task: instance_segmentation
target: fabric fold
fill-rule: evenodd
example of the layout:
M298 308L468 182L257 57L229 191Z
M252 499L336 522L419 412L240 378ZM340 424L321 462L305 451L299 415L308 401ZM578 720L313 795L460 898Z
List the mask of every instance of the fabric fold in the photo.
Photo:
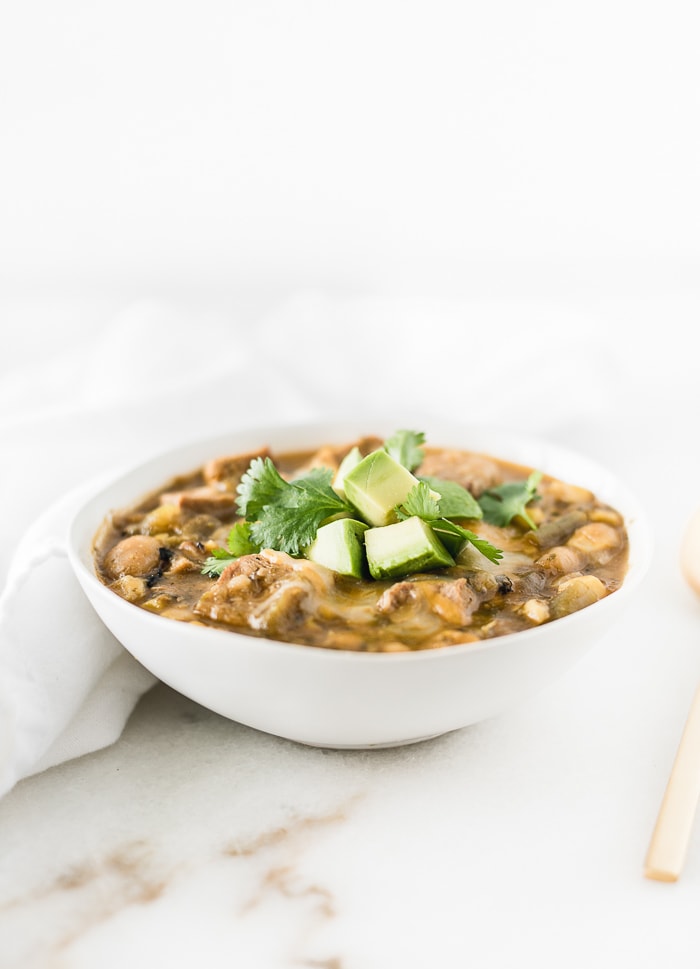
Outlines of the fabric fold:
M0 732L0 795L10 789L19 779L61 760L89 753L113 741L119 735L138 698L157 681L130 656L99 619L81 589L65 553L67 528L75 511L97 485L97 481L69 493L45 511L25 533L17 549L0 603Z

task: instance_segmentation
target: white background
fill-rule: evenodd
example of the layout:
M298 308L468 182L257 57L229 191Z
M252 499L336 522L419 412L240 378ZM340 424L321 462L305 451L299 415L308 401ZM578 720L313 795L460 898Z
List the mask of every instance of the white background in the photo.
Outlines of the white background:
M78 340L124 305L142 298L221 308L242 328L298 289L347 294L551 302L590 309L610 321L609 331L679 333L697 320L700 195L700 92L697 50L700 16L693 2L492 3L414 2L171 2L142 0L117 4L30 2L5 5L0 23L0 292L6 367L17 353L35 358Z

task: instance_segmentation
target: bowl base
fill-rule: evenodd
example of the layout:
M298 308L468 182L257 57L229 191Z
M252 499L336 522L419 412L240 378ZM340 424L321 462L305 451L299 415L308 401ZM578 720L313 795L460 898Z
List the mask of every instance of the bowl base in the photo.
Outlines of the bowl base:
M322 749L335 750L361 750L386 749L426 742L435 739L453 731L445 731L429 735L406 739L374 743L358 744L320 743L308 741L296 741L306 746Z

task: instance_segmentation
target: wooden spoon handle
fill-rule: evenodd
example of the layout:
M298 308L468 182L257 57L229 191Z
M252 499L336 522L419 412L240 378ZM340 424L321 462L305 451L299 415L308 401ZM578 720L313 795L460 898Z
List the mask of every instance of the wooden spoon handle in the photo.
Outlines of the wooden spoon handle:
M700 595L700 508L697 508L691 516L684 533L681 544L680 555L680 565L682 574L689 585L696 593Z
M695 694L681 738L651 840L644 867L644 877L667 882L675 882L679 877L684 864L700 793L700 687Z

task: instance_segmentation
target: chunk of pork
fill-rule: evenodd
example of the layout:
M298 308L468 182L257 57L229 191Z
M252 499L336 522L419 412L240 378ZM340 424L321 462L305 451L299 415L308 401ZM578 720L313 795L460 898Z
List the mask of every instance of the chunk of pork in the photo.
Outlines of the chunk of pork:
M312 563L295 559L285 553L264 549L259 553L243 556L226 567L217 582L201 596L194 608L196 614L231 626L244 626L270 634L284 636L290 633L312 609L318 595L326 593L333 580L331 571L316 569Z
M257 457L263 458L270 457L271 453L267 447L260 451L250 452L245 454L220 457L212 459L203 466L203 475L206 483L217 489L223 489L234 492L241 479L253 460Z
M457 482L477 497L487 490L498 485L501 479L497 464L487 456L476 454L470 454L455 450L442 450L437 453L427 455L415 473L419 476L431 476Z
M236 495L230 492L217 490L213 487L207 485L181 491L164 493L160 497L161 505L174 506L183 511L221 516L233 512L236 507Z
M415 613L431 613L450 625L463 627L469 625L472 614L478 606L480 599L464 578L459 579L439 580L403 581L394 584L385 591L377 602L377 610L380 614L389 615L396 613L407 605Z

